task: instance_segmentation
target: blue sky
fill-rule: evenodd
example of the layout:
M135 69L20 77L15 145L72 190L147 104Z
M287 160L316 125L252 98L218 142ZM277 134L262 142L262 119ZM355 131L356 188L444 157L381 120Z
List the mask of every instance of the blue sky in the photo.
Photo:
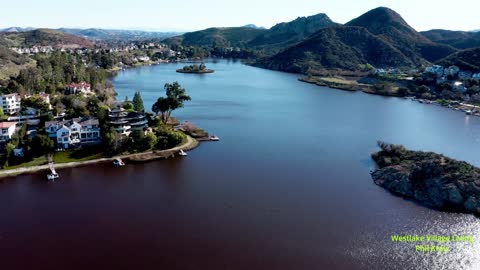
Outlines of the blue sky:
M261 26L270 27L279 22L290 21L300 16L306 16L324 12L333 20L340 23L344 23L375 7L382 6L390 7L400 13L411 26L420 31L438 28L454 30L467 30L480 29L480 21L479 17L480 2L472 0L457 0L448 2L428 0L273 0L241 0L231 1L205 0L201 1L195 0L136 0L132 1L112 0L21 0L17 1L7 0L1 0L1 5L0 27L21 26L56 28L63 27L125 29L142 29L166 31L191 31L217 26L239 26L252 23Z

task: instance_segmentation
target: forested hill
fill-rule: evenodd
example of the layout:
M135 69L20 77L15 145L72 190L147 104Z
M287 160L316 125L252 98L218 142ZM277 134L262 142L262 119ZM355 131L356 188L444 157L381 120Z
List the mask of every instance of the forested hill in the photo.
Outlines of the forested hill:
M317 70L328 69L360 70L367 69L370 64L379 67L389 67L393 66L400 67L411 66L415 64L397 49L384 40L372 34L364 28L360 27L337 26L323 29L314 34L306 40L275 55L258 61L256 65L267 68L297 73L302 73L313 72Z

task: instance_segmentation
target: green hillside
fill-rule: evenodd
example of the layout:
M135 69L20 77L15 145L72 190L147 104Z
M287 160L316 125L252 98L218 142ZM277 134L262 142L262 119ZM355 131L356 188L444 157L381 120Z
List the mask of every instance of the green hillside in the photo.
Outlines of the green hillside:
M325 14L317 14L317 15L306 17L300 17L295 20L290 22L277 24L267 31L256 37L255 39L248 43L248 46L256 48L277 49L282 49L299 42L323 28L337 25Z
M469 49L457 52L439 61L437 63L446 66L455 65L459 67L463 70L468 70L476 72L480 71L480 48L476 48L474 49Z
M351 21L346 24L348 26L355 26L364 27L373 34L378 36L391 44L405 55L411 59L413 63L419 65L423 63L427 60L433 62L443 58L455 52L456 50L448 45L438 44L433 42L422 35L406 23L404 19L396 12L388 8L380 7L370 11Z
M306 40L272 57L262 59L256 64L259 66L277 70L299 73L306 73L310 71L325 69L334 69L355 70L364 69L366 65L370 64L376 67L392 67L411 66L415 64L397 49L382 39L372 34L363 27L354 27L339 26L322 29Z
M475 48L480 47L480 32L451 31L447 30L436 29L428 31L421 32L422 35L434 42L452 46L458 49L464 49Z
M199 31L187 33L183 35L167 39L163 42L170 44L174 44L186 46L201 46L224 47L246 47L247 43L251 41L256 37L267 30L248 27L229 27L225 28L211 28Z
M0 36L9 47L22 47L45 46L50 46L58 48L94 48L94 43L84 38L69 34L60 31L49 29L38 29L33 31L23 32L10 32L0 33Z

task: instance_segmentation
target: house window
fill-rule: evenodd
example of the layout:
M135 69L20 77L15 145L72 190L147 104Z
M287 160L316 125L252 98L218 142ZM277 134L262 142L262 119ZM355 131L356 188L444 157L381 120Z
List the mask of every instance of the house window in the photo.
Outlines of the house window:
M65 142L69 141L68 140L68 137L66 137L62 140Z
M93 133L93 137L96 138L98 138L98 133Z
M81 136L82 139L85 139L86 138L86 134L84 133L82 133Z

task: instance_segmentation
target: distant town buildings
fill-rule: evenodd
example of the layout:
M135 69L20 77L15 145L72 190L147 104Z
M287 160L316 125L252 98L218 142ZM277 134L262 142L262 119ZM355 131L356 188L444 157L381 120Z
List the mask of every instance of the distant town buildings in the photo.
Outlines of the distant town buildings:
M96 144L100 143L101 141L99 122L98 119L86 117L82 118L77 118L69 120L61 121L51 121L45 123L45 127L49 137L53 139L57 143L57 147L66 149L85 145Z
M6 95L0 95L0 104L2 107L4 113L6 114L10 114L11 115L21 111L21 99L19 95L17 94L8 94Z

